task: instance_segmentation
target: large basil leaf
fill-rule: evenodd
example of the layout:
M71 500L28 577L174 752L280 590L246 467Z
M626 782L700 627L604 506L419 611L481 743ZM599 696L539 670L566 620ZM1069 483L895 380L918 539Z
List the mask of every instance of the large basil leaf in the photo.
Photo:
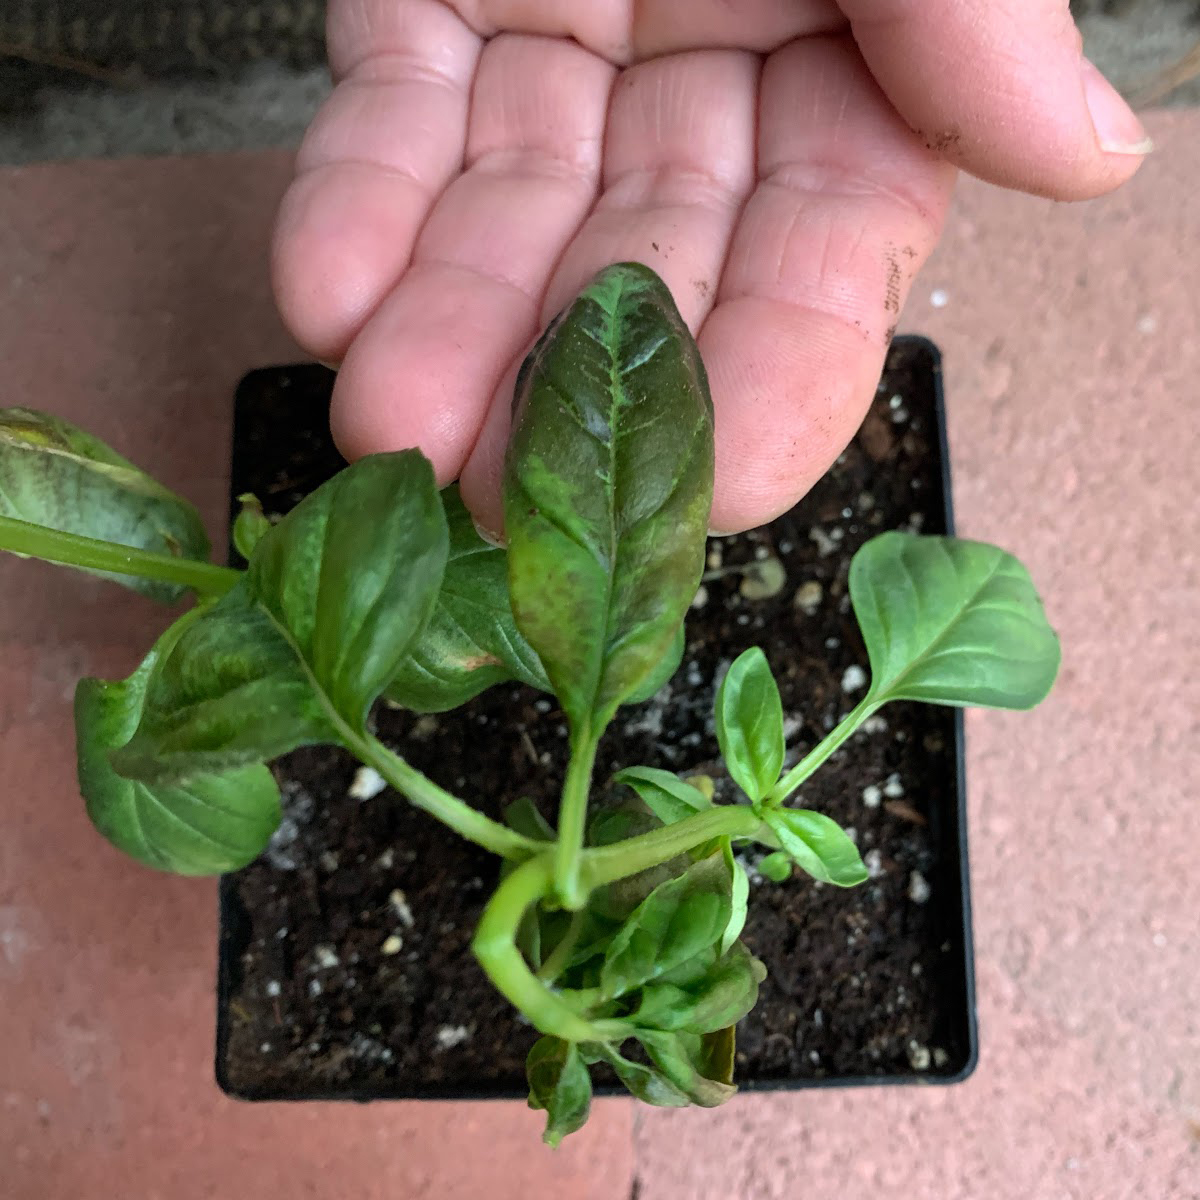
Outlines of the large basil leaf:
M706 377L699 353L665 285L647 267L625 264L604 270L546 332L525 363L518 379L514 425L506 459L504 496L510 595L517 624L537 653L574 728L596 737L620 704L639 691L667 654L694 596L702 570L712 491L713 419Z
M364 458L325 484L259 539L245 577L183 633L149 683L143 716L133 739L112 758L120 773L145 780L172 781L268 759L302 744L345 741L361 734L368 706L393 674L434 605L447 550L447 533L431 467L416 451Z
M757 803L767 794L779 778L785 755L782 705L779 691L763 651L753 646L740 655L731 665L718 691L715 708L716 730L723 758L732 778L753 802Z
M674 1033L638 1030L636 1036L643 1046L654 1065L668 1081L685 1094L692 1103L702 1107L716 1107L730 1099L737 1091L730 1082L708 1076L707 1072L715 1065L711 1042L703 1036L679 1032Z
M552 1147L558 1145L563 1137L580 1129L586 1122L589 1114L591 1097L591 1082L587 1068L576 1045L554 1037L541 1037L531 1049L526 1059L526 1071L530 1089L528 1101L530 1107L546 1111L548 1120L542 1139Z
M339 738L330 709L315 689L312 676L287 636L255 599L245 578L215 604L196 615L149 680L141 720L127 744L112 754L113 765L123 775L159 785L269 760L303 745L338 742Z
M493 685L514 679L544 691L552 690L540 662L516 626L509 599L506 552L481 539L456 487L442 493L449 531L449 555L437 603L428 624L385 691L388 700L417 712L442 712L459 706Z
M630 1019L636 1026L672 1032L679 1031L701 1034L713 1033L735 1024L753 1009L757 1001L759 984L767 977L765 967L738 941L730 949L701 980L687 988L658 982L643 989L640 1002Z
M249 566L249 590L260 607L284 630L337 714L357 729L368 707L395 675L402 659L431 616L440 589L448 555L448 527L429 461L415 450L365 457L339 473L300 504L258 542Z
M606 998L619 997L675 969L720 942L731 916L730 876L722 854L718 852L692 865L682 874L657 886L635 909L609 944L601 974L601 990Z
M598 1059L609 1063L622 1083L634 1097L646 1103L660 1107L687 1107L690 1102L689 1098L663 1075L651 1067L627 1059L614 1046L602 1044L588 1045Z
M769 808L763 812L764 820L776 836L783 851L802 869L819 881L843 887L854 886L866 880L868 875L855 844L838 824L828 817L814 811L786 808Z
M185 783L155 786L116 775L108 755L127 741L140 720L147 686L163 655L199 614L193 610L166 633L130 678L121 681L81 680L76 690L75 709L79 782L89 817L100 833L121 850L150 867L185 875L215 874L239 869L260 854L280 820L279 792L269 768L258 763L216 775L196 775Z
M1013 556L991 545L945 537L931 537L889 532L872 539L855 554L849 573L850 595L868 652L872 673L869 701L907 699L952 705L1026 709L1038 704L1050 691L1060 663L1060 647L1027 571Z
M58 417L24 408L0 409L0 515L61 531L166 555L201 561L209 558L210 544L196 507L164 487L93 436ZM182 586L90 569L88 573L109 579L164 603L175 602L187 591Z

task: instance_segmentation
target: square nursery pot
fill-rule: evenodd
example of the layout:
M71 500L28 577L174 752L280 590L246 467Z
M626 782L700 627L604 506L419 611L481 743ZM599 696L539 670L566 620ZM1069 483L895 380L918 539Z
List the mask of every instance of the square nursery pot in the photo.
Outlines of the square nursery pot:
M492 988L471 954L469 940L497 878L498 862L409 805L339 749L295 751L275 765L285 803L283 823L260 860L222 881L216 1075L225 1092L249 1100L525 1097L523 1059L535 1035ZM744 940L769 968L758 1006L738 1029L736 1082L749 1089L961 1080L976 1063L976 1029L966 847L962 714L949 708L895 703L876 716L804 787L803 802L854 829L872 878L854 890L824 887L798 874L782 886L761 879L749 857L753 893ZM849 561L861 542L886 529L953 531L938 351L924 339L898 338L892 348L873 406L857 438L821 483L795 508L767 527L710 541L709 568L689 618L687 650L676 678L650 702L622 710L602 743L595 777L600 785L620 765L645 764L713 775L719 798L731 798L711 723L715 679L735 656L754 643L763 646L781 686L793 762L861 698L866 658L846 594ZM503 804L528 794L552 814L564 764L567 728L554 700L520 686L500 686L453 713L427 717L379 706L378 735L431 777L498 817ZM254 371L237 394L231 494L254 492L270 513L283 513L343 465L326 432L332 373L307 365Z

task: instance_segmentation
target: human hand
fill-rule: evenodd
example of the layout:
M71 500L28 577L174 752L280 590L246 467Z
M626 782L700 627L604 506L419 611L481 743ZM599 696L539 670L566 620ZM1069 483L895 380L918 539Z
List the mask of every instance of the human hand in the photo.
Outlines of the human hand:
M805 493L849 442L870 402L907 288L937 241L958 167L998 184L1061 199L1096 197L1131 177L1149 147L1138 121L1082 54L1066 0L461 0L329 0L329 53L337 87L308 132L275 230L274 277L281 312L300 343L321 360L341 364L331 414L335 436L347 456L417 445L432 459L442 485L460 476L464 498L484 529L500 530L499 482L516 371L538 330L602 267L619 260L642 260L664 277L702 348L716 407L717 473L712 528L730 532L771 520Z

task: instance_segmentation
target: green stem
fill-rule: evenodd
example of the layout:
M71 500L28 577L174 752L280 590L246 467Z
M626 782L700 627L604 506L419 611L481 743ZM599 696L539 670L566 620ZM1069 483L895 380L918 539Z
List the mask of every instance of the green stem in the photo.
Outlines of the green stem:
M180 558L62 531L0 515L0 550L73 567L139 577L189 587L202 596L219 596L231 589L241 577L242 572L210 563Z
M584 925L585 918L583 911L574 913L568 927L563 936L537 972L537 978L546 983L553 983L566 967L569 959L577 944Z
M590 890L625 878L658 865L707 842L721 837L748 838L759 836L763 823L751 808L739 804L714 808L660 829L607 846L587 850L582 854L581 875L584 885Z
M776 783L763 802L766 807L776 807L781 804L826 761L830 758L870 715L880 707L882 702L869 694L806 756Z
M489 818L462 800L443 789L387 748L374 737L368 735L361 738L352 738L351 750L365 763L371 766L416 807L431 814L461 836L504 858L522 860L545 849L545 843L528 838Z
M625 1036L625 1027L621 1022L611 1021L590 1022L580 1016L559 996L534 975L515 944L517 930L526 911L549 893L554 885L553 855L548 852L522 864L502 882L485 909L472 943L473 952L495 986L542 1033L574 1041L606 1041Z
M571 755L564 781L559 813L555 866L555 887L562 905L569 911L579 911L587 901L587 890L581 887L579 865L583 846L591 781L598 741L589 731L572 739Z

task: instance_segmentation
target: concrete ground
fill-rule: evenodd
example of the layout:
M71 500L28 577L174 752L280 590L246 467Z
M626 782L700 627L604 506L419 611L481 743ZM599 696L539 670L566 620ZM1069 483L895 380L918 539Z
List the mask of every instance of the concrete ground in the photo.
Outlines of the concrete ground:
M70 695L78 674L121 675L134 665L160 617L135 600L116 605L105 585L34 564L0 560L0 1006L7 1035L0 1059L0 1156L5 1200L229 1197L396 1200L540 1197L661 1200L858 1200L883 1194L917 1200L1190 1200L1200 1198L1200 910L1194 811L1200 784L1200 509L1194 501L1200 383L1200 206L1200 111L1152 115L1157 150L1133 184L1115 197L1079 206L1054 205L965 182L945 240L910 304L904 327L930 335L944 348L960 530L1007 544L1031 565L1065 645L1064 674L1038 715L974 714L969 718L971 831L982 1033L980 1069L961 1087L742 1097L717 1112L662 1112L606 1101L586 1131L554 1155L537 1144L538 1119L517 1104L242 1106L219 1095L211 1078L215 886L152 875L105 848L85 823L73 776ZM224 513L231 388L246 369L298 356L274 314L264 264L271 213L290 171L286 152L48 165L0 170L0 403L42 406L86 424L200 502L216 536Z
M245 0L237 6L214 0L55 0L7 0L0 8L0 165L107 156L226 152L295 145L330 88L320 53L321 0ZM1200 58L1182 81L1167 87L1165 74L1200 43L1200 0L1072 0L1088 54L1115 84L1135 101L1151 95L1156 105L1200 104ZM136 24L131 16L159 11Z

